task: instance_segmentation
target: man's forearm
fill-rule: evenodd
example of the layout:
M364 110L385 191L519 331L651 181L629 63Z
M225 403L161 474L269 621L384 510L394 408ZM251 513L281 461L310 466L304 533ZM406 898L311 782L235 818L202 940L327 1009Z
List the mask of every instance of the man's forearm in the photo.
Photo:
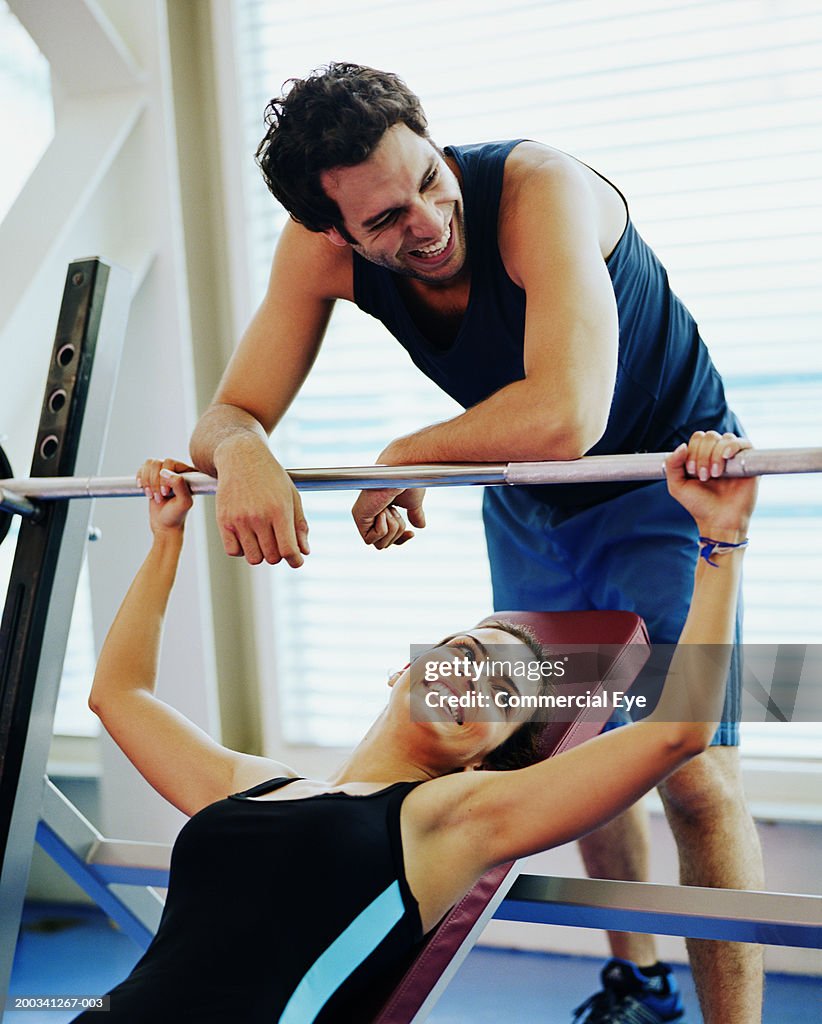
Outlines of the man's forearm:
M236 442L258 442L267 447L267 436L265 430L256 418L241 408L225 404L216 403L209 407L200 419L191 437L190 452L193 463L200 471L213 476L218 475L218 460L217 452L220 447Z
M604 428L604 423L586 423L583 418L551 401L544 388L524 378L507 386L453 419L429 426L392 442L384 456L394 465L433 462L476 462L565 460L578 458L597 442Z

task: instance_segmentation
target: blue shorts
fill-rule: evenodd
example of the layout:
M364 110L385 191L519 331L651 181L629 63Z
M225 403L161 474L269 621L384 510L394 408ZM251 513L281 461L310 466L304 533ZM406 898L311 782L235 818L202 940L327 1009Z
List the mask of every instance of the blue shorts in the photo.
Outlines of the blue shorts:
M485 488L483 512L496 610L624 610L636 612L644 619L652 643L676 644L688 612L698 548L698 534L692 517L669 495L664 480L631 491L563 519L521 487ZM739 744L741 601L737 615L735 643L721 723L712 744L732 747Z

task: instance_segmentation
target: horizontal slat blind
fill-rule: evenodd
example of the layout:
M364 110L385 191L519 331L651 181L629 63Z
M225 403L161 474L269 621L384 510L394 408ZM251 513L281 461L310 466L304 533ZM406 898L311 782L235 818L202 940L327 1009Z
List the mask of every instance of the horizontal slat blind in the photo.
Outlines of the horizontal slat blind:
M260 112L285 79L332 60L352 60L398 71L422 97L435 140L443 144L511 137L531 137L574 154L605 174L627 193L635 223L668 266L674 288L693 310L750 436L761 446L819 444L822 436L822 290L822 15L816 3L719 0L683 5L676 0L498 3L494 0L440 3L316 2L300 7L273 0L236 0L245 124L250 152L261 134ZM298 574L275 574L277 631L286 738L296 742L347 742L354 738L383 701L374 679L401 662L409 641L429 641L487 611L489 595L476 493L462 489L428 494L429 529L403 549L381 553L361 548L340 494L307 498L315 554ZM341 303L316 368L273 443L281 459L295 466L371 462L390 438L456 411L415 369L379 324ZM750 642L819 642L821 480L808 477L765 481L746 576L746 637ZM275 238L284 220L247 159L252 271L258 296L263 292ZM796 725L784 751L818 755L820 727ZM749 730L748 747L755 750L761 730Z

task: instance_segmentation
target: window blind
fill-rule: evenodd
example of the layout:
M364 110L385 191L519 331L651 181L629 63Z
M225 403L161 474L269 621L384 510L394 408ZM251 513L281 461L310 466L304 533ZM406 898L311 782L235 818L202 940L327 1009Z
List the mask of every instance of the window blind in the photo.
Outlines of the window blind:
M439 145L515 137L532 138L572 153L604 174L627 194L635 223L666 264L675 290L694 313L750 437L762 448L820 443L822 204L822 14L815 3L652 0L497 3L493 0L381 4L364 0L342 6L323 0L299 7L276 0L235 0L243 122L250 155L262 134L261 111L285 80L332 60L352 60L399 72L422 99ZM462 488L428 494L429 528L402 549L377 553L360 545L341 494L305 496L315 553L298 573L272 573L284 735L289 742L348 743L356 739L383 701L378 678L402 663L409 642L429 642L487 612L490 596L477 493ZM419 374L379 324L346 303L340 303L316 367L272 443L280 460L292 466L369 463L394 436L459 411ZM745 575L747 642L820 642L822 480L807 477L764 480ZM285 219L246 156L250 272L258 298L263 294L274 244ZM822 726L748 727L746 749L818 757Z

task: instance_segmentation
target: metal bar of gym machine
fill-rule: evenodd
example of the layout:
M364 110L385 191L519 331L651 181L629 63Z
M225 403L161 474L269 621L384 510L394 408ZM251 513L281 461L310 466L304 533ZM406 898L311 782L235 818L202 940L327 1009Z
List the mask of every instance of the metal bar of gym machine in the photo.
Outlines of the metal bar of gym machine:
M584 457L574 461L548 462L441 464L398 466L338 467L288 470L298 490L378 489L388 487L414 487L524 485L658 480L664 478L663 464L667 453L634 454ZM0 507L26 515L25 503L32 500L49 501L78 498L132 497L143 493L132 475L116 477L94 477L14 478L0 480ZM822 448L753 449L743 452L728 464L727 475L738 477L822 472ZM218 482L213 477L194 472L183 474L194 494L214 494Z

